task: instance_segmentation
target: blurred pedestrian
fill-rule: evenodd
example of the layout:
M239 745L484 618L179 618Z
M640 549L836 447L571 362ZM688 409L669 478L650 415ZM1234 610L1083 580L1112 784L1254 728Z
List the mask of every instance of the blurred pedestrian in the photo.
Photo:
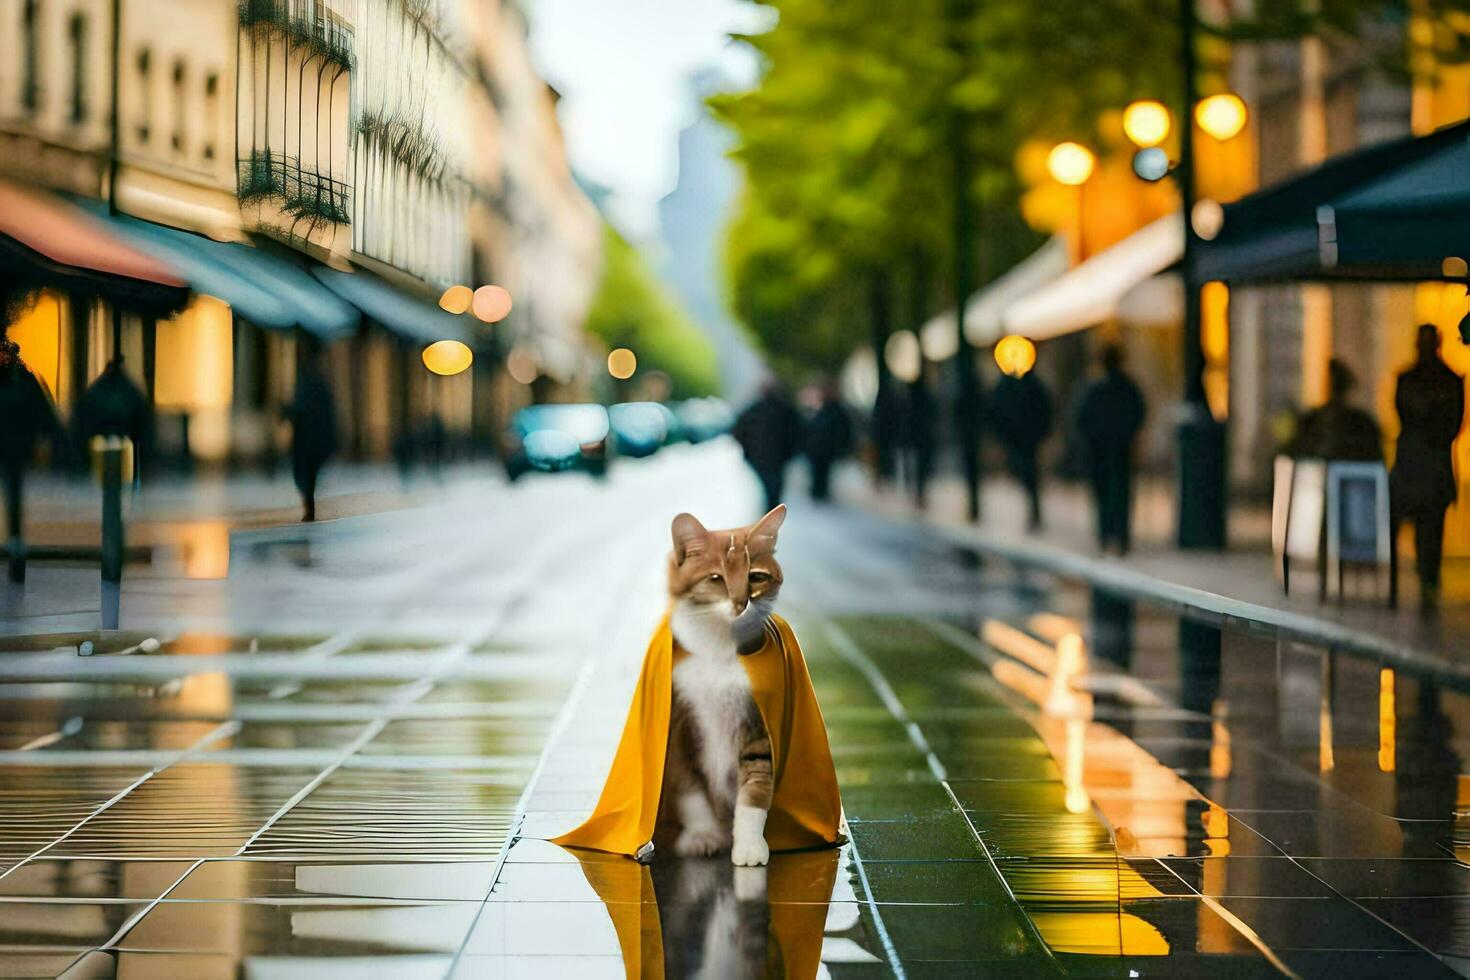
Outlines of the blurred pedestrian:
M1124 370L1122 351L1118 345L1107 345L1100 353L1101 376L1087 386L1078 402L1077 425L1088 456L1089 471L1096 509L1099 546L1104 552L1114 548L1121 556L1131 548L1131 517L1134 470L1134 444L1145 417L1145 403L1138 387Z
M138 461L143 457L149 441L150 413L147 397L125 372L123 355L117 354L108 363L102 372L85 391L78 403L73 421L75 433L76 452L82 460L88 459L90 440L98 436L119 436L132 441L134 456L134 473L139 472Z
M898 381L885 373L880 379L871 419L871 438L875 452L876 482L880 486L895 478L899 467L899 459L907 440L907 414L906 399Z
M804 448L811 474L811 497L818 502L830 500L830 475L834 464L851 451L852 435L852 422L843 405L836 384L829 379L822 386L819 406L807 425Z
M332 389L321 365L322 355L320 344L308 339L302 342L307 345L298 367L294 397L286 412L293 429L292 450L293 476L303 502L303 522L313 522L316 518L315 496L318 478L322 467L338 448L337 417Z
M1377 462L1383 459L1381 435L1377 421L1367 412L1350 404L1348 399L1356 383L1356 377L1344 361L1334 358L1329 361L1329 395L1327 401L1303 416L1292 439L1290 456L1343 461Z
M783 501L785 468L800 450L802 435L801 420L795 408L783 392L778 382L771 378L762 386L760 397L742 412L735 422L732 433L741 446L747 462L755 472L763 487L767 511Z
M1438 604L1445 512L1459 497L1452 450L1461 429L1464 415L1464 387L1462 378L1446 365L1440 356L1440 333L1433 324L1418 327L1416 365L1399 375L1394 402L1401 426L1394 467L1390 475L1392 580L1391 595L1397 599L1397 530L1406 520L1414 525L1417 570L1421 588L1421 604L1425 610L1433 610Z
M10 555L9 576L12 582L23 582L25 573L23 534L22 530L24 474L33 457L37 443L45 436L55 437L58 431L57 419L49 396L43 384L21 360L18 345L0 332L0 421L0 478L6 502L6 524Z
M921 509L927 507L927 487L933 471L938 442L938 405L928 378L923 373L908 386L908 450L910 477L912 481L915 504Z
M1028 507L1028 530L1034 532L1042 529L1042 517L1038 449L1051 431L1053 422L1053 403L1049 392L1032 369L1014 374L1004 373L992 390L989 411L992 426L1005 451L1009 470L1026 492Z

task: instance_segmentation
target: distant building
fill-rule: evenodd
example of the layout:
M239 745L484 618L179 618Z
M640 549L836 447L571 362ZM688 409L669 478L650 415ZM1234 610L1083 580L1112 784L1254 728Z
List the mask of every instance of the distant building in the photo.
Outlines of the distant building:
M677 186L658 202L664 255L658 269L662 278L675 290L694 322L705 331L717 353L726 397L737 405L754 397L764 370L762 359L730 313L725 293L722 258L726 229L740 186L740 171L728 157L733 136L704 109L702 98L713 91L714 78L704 74L695 82L695 116L679 136L679 166Z

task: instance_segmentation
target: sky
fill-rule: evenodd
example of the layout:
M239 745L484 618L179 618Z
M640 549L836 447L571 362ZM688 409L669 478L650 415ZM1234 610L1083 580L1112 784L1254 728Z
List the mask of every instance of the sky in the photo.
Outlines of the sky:
M748 47L729 41L729 32L757 33L770 23L770 11L745 0L527 0L532 54L541 76L561 93L560 116L573 168L582 176L610 188L609 211L621 231L638 240L657 234L657 202L677 181L677 136L696 110L690 79L701 69L715 69L731 80L733 89L751 85L758 71L756 56Z

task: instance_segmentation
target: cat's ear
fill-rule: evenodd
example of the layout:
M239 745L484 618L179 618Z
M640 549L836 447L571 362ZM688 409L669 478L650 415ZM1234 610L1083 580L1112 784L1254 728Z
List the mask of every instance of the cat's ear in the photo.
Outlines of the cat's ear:
M675 561L681 565L688 557L703 554L706 548L708 532L698 519L687 513L681 513L674 518L672 525L672 533Z
M787 511L785 504L779 504L751 527L748 537L750 541L764 543L768 542L767 546L774 549L775 539L786 517Z

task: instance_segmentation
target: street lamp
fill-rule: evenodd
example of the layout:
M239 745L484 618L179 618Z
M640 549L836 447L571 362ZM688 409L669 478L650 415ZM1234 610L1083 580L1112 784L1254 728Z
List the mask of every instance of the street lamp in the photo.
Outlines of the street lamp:
M439 301L439 306L447 312L457 315L466 312L470 307L474 293L469 287L462 285L452 285L445 290Z
M1237 135L1244 129L1247 119L1247 110L1242 98L1232 93L1223 93L1211 96L1199 102L1195 109L1195 119L1201 130L1217 140L1226 141Z
M608 373L617 380L627 380L633 376L637 368L637 358L633 351L627 348L618 348L609 353L607 361Z
M426 347L422 353L422 359L427 369L437 375L448 377L459 374L469 368L473 362L473 353L468 346L458 340L441 340Z
M1137 100L1125 108L1123 116L1124 131L1129 140L1142 149L1158 146L1167 138L1172 127L1172 121L1166 106L1155 100Z
M1091 176L1095 167L1096 159L1093 153L1086 147L1074 142L1067 141L1058 144L1050 151L1047 162L1048 172L1058 182L1068 186L1082 186Z
M1036 350L1034 344L1028 338L1018 335L1007 335L997 342L994 351L994 358L1001 371L1012 378L1020 378L1030 372L1036 361Z

